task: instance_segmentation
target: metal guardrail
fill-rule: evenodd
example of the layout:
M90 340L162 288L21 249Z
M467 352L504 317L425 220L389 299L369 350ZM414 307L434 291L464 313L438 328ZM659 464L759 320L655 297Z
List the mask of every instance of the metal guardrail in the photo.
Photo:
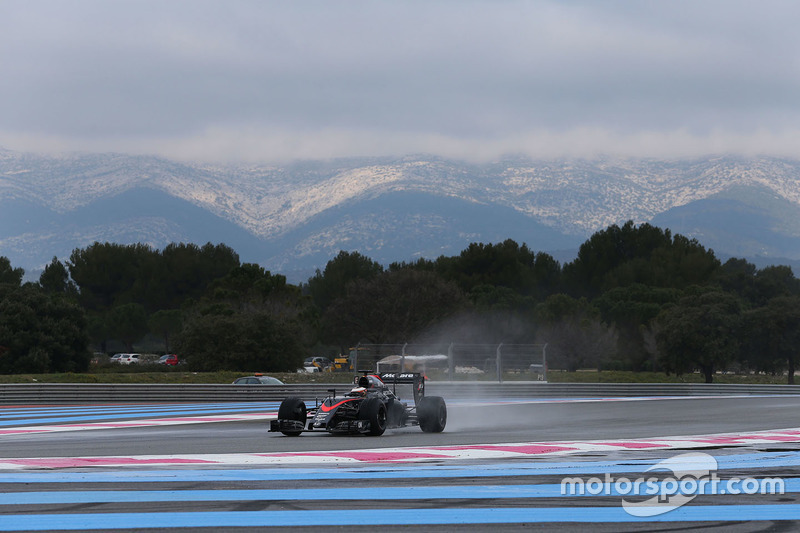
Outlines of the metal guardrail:
M51 404L119 402L249 402L279 400L289 396L300 396L305 398L324 397L328 389L337 388L337 385L311 384L277 386L269 385L191 384L56 384L36 383L38 384L0 384L0 404ZM338 384L338 388L343 389L349 385Z
M800 395L800 385L792 385L688 384L673 384L651 383L640 384L630 383L569 383L511 382L484 384L445 382L441 383L431 383L426 387L426 392L452 398L487 397L491 398L514 397L532 398L543 397L588 397L586 398L649 396L704 396L727 395L764 395L777 394Z
M69 404L115 402L237 402L278 401L290 395L309 399L325 397L330 389L344 390L350 386L346 384L307 384L274 386L211 384L38 384L0 384L0 404L9 405L20 404ZM590 398L644 396L770 395L777 394L800 395L800 385L670 384L601 384L521 382L488 383L484 382L433 382L426 383L426 393L452 399L489 398L585 397Z

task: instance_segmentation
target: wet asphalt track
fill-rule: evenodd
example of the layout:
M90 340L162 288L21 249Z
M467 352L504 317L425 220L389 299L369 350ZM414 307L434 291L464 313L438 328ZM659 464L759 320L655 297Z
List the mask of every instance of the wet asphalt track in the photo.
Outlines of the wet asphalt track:
M323 433L309 433L293 438L267 432L268 422L253 421L144 428L85 431L8 437L0 439L0 454L4 457L56 457L78 452L82 455L121 455L317 451L387 447L430 446L516 442L639 438L764 430L800 426L800 397L780 396L774 397L718 398L692 398L669 400L570 402L540 402L520 404L489 403L485 405L450 403L447 427L442 434L425 434L415 427L387 431L382 437L350 436L333 436Z
M702 495L681 509L705 513L702 522L674 511L663 516L680 521L632 523L621 509L619 496L565 497L552 491L566 475L598 476L612 466L633 477L661 459L675 455L677 451L623 451L504 461L499 471L496 461L459 461L449 464L329 466L218 469L177 468L117 469L100 468L44 472L0 472L0 491L8 496L0 504L0 530L32 527L112 530L149 528L154 531L182 528L229 531L236 527L259 529L266 523L309 530L362 530L487 531L571 531L591 529L601 531L795 531L800 525L800 487L781 495ZM441 434L423 434L416 428L389 431L382 437L334 437L324 434L305 434L295 439L267 433L267 423L260 420L190 425L0 436L0 458L37 457L315 451L393 447L638 438L764 430L800 426L800 397L759 397L590 402L469 405L450 403L447 431ZM720 460L720 475L800 477L800 445L789 442L766 446L705 449ZM512 523L491 524L480 522L500 514ZM474 522L455 526L456 519ZM139 471L143 477L125 477Z

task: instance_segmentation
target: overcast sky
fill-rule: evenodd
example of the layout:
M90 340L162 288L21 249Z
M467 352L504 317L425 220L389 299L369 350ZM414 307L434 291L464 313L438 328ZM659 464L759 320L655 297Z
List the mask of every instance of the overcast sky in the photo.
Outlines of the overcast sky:
M496 0L350 1L0 0L0 147L30 151L74 150L155 153L172 157L248 161L428 153L452 157L493 158L505 153L525 153L535 157L590 156L602 153L666 157L728 152L800 156L800 3L792 1L530 1Z

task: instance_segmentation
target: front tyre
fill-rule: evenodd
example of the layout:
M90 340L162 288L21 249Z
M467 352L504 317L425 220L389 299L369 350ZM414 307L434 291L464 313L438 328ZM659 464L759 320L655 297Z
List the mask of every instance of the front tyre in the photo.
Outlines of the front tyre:
M291 397L285 399L280 405L278 412L278 420L288 420L299 421L304 425L306 420L307 410L304 402L299 397ZM302 431L293 431L283 430L282 433L287 436L299 436Z
M380 399L373 397L363 401L360 407L358 415L359 419L369 421L369 429L367 434L371 436L380 436L385 432L387 425L387 412L386 407Z
M423 432L430 433L435 433L442 432L446 426L447 416L447 409L443 397L431 396L421 398L417 406L417 415L420 427Z

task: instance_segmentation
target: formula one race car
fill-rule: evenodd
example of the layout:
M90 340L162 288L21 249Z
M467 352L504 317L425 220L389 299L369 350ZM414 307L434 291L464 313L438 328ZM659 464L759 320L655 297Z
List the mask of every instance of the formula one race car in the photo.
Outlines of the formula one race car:
M363 434L375 436L382 435L386 429L417 425L425 432L442 432L446 425L447 411L444 399L438 396L424 397L424 375L417 373L386 373L379 375L364 372L362 376L355 378L352 390L338 397L335 390L328 390L332 394L321 402L316 401L316 407L308 409L302 399L295 397L286 398L279 407L278 418L270 423L270 432L280 432L288 436L299 436L302 432L323 430L335 434ZM397 385L411 385L415 404L410 405L400 400L396 394Z

